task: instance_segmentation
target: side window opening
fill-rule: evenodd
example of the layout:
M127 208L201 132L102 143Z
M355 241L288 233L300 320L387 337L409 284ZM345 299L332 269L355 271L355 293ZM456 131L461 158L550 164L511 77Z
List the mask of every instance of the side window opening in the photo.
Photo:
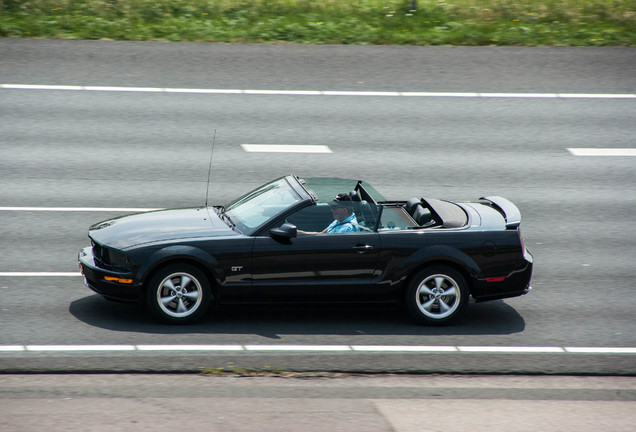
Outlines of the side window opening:
M323 203L319 202L307 207L305 207L287 217L285 221L296 226L299 231L314 232L321 232L334 221L331 209L328 203ZM359 228L359 232L371 232L376 230L378 214L381 206L364 203L354 202L353 209Z
M403 230L416 228L418 226L410 215L406 212L404 208L396 205L397 206L385 206L382 212L379 231Z

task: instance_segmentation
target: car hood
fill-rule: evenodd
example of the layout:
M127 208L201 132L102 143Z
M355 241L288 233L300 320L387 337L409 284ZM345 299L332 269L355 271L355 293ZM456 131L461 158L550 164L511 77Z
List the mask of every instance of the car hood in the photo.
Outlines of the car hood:
M179 239L188 239L197 238L240 235L219 219L212 207L164 210L128 215L98 223L89 228L89 237L99 244L118 249L123 249L146 243Z

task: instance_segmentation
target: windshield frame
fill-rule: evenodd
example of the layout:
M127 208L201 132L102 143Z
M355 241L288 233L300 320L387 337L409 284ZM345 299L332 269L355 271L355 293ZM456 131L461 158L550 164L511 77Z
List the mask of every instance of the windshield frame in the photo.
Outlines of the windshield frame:
M305 187L313 193L316 197L316 202L330 202L338 193L348 193L352 191L356 191L360 195L362 199L370 203L374 204L386 202L386 198L372 186L364 181L347 178L333 177L311 177L305 179Z
M247 235L252 235L270 224L289 210L312 200L295 176L285 176L269 182L235 199L220 209L225 218L229 219L231 227ZM279 203L267 203L277 199Z

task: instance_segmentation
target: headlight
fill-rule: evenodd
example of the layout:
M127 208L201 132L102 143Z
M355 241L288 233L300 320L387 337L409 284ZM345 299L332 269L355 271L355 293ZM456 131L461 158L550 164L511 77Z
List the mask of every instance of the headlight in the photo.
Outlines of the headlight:
M123 270L130 270L129 262L127 256L123 253L119 251L111 249L107 249L109 259L109 263L112 267Z
M129 271L131 267L128 258L123 252L113 249L105 247L93 241L92 240L93 256L100 265L102 267L107 269L123 271Z

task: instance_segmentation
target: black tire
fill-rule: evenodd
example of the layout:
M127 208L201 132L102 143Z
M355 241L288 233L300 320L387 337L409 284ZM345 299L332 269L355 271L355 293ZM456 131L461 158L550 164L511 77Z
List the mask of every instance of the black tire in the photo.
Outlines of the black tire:
M456 320L462 313L468 301L469 295L467 284L464 278L458 271L446 266L434 266L423 269L412 278L406 291L405 303L409 312L418 322L431 325L446 325Z
M211 288L208 279L203 272L191 265L185 264L173 264L167 266L156 273L152 278L146 290L146 303L153 316L162 322L172 324L189 324L201 319L208 309L211 299Z

